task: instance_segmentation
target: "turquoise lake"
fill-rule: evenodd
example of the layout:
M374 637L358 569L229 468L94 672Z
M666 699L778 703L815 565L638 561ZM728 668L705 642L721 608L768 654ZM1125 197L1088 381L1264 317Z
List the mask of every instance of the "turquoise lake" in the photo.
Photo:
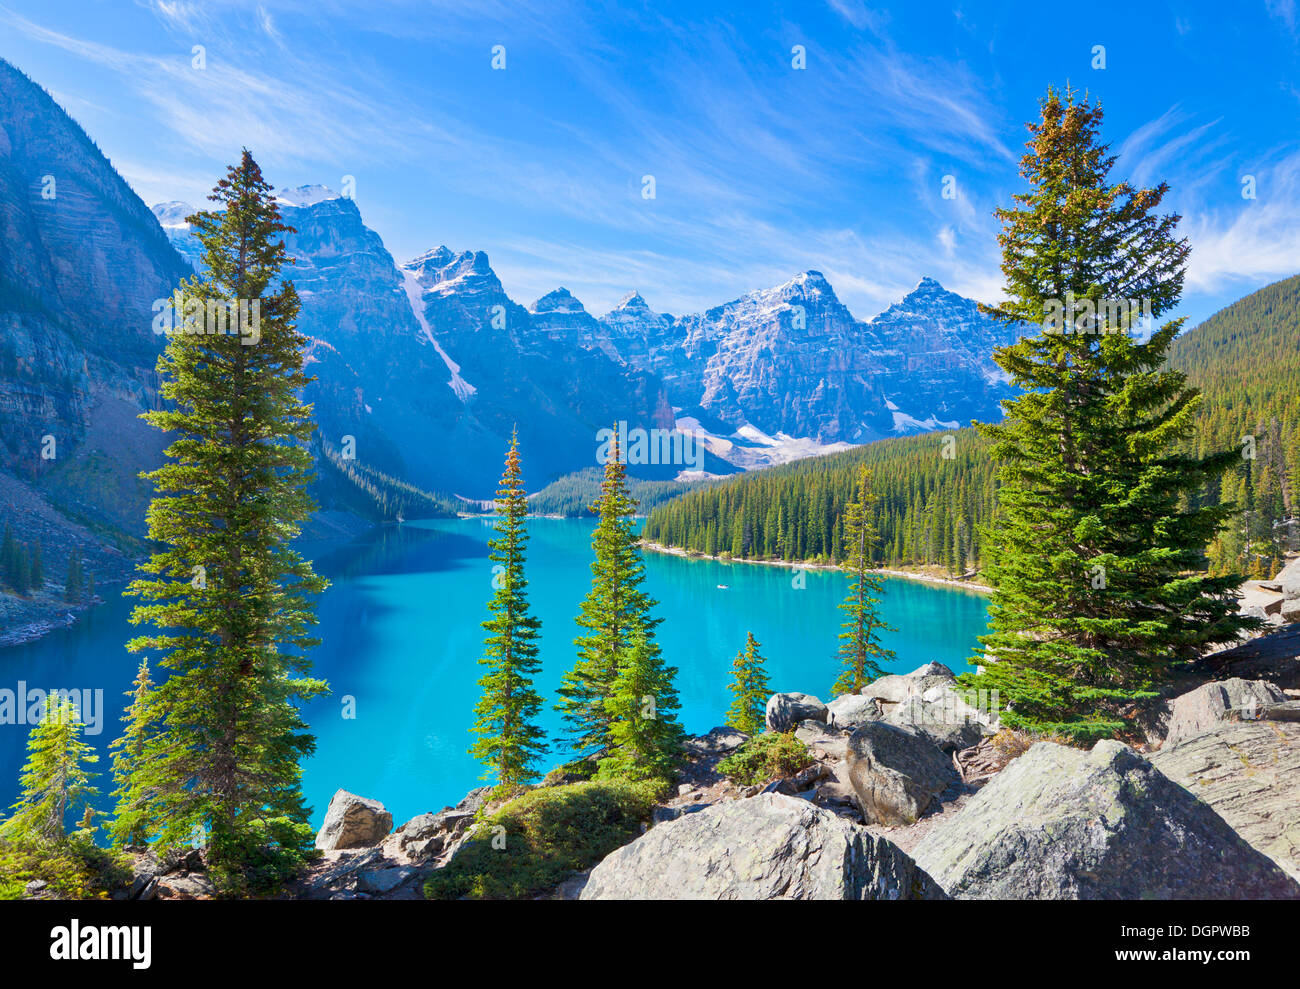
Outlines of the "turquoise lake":
M422 522L374 530L349 543L303 547L332 585L319 602L321 646L314 652L315 672L329 681L333 694L308 705L305 715L317 737L317 752L304 766L304 789L318 827L332 793L340 787L384 802L398 822L457 801L477 782L482 769L466 754L479 676L482 632L492 577L486 542L492 533L490 520ZM774 690L827 695L838 670L835 657L845 576L811 569L798 581L790 568L697 560L646 552L647 589L658 601L658 638L667 660L677 667L682 723L694 734L720 724L732 696L726 690L732 662L750 630L760 641ZM73 626L32 643L0 651L0 687L103 689L106 709L102 734L90 740L102 754L96 769L108 771L107 746L116 733L137 660L125 651L131 602L115 596ZM549 701L573 660L574 617L589 586L591 521L532 519L528 569L532 608L542 621L540 693ZM897 629L883 638L899 656L890 671L904 672L934 660L962 672L986 623L986 598L976 593L889 577L883 604L885 619ZM27 728L0 725L0 799L6 808L15 799ZM560 722L548 706L543 724L554 735ZM354 701L355 719L343 717L347 697ZM112 789L110 779L99 777L101 793ZM555 748L546 765L567 757Z

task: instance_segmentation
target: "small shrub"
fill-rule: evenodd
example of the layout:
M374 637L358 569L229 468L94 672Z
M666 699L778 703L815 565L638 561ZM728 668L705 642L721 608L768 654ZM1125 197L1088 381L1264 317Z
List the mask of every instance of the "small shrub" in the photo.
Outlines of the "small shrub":
M75 837L59 842L36 842L18 839L0 840L0 900L23 898L27 882L36 879L45 880L49 885L49 891L63 899L101 899L106 897L109 890L130 882L131 874L125 855L98 847L89 839Z
M805 744L792 734L764 732L748 740L736 751L719 762L717 766L718 771L741 785L756 785L793 775L812 763L812 758Z
M663 792L659 785L613 781L591 781L534 789L482 819L449 864L434 873L425 884L425 896L430 899L524 899L549 891L575 871L587 868L639 835L641 826Z

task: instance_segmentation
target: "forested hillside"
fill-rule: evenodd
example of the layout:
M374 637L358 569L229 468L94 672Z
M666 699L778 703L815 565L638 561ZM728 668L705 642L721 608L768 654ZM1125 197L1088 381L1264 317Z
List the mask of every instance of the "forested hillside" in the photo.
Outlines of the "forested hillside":
M980 567L980 524L991 513L996 492L986 444L970 429L946 433L885 440L839 454L805 460L741 476L683 496L653 510L645 526L646 539L710 554L754 559L841 560L838 518L849 497L857 464L870 464L879 499L876 509L884 566L940 566L956 574ZM1229 499L1242 507L1237 526L1207 548L1212 570L1241 570L1256 576L1275 573L1295 527L1282 521L1295 516L1300 505L1300 275L1263 288L1219 312L1174 341L1169 361L1205 394L1195 440L1199 453L1230 447L1244 448L1241 468L1203 496L1209 503ZM944 459L946 437L951 437L951 459Z
M1282 553L1296 537L1294 521L1300 506L1300 279L1300 274L1266 287L1234 303L1176 340L1170 349L1169 365L1184 371L1206 397L1197 431L1198 452L1235 446L1244 449L1241 467L1223 480L1219 491L1207 491L1206 498L1232 500L1242 509L1236 526L1210 547L1211 566L1218 570L1239 569L1256 576L1275 573Z
M529 513L535 515L555 515L573 518L595 516L591 509L599 497L602 473L600 468L591 467L560 478L528 497ZM667 480L647 480L628 478L628 485L631 495L637 503L637 514L644 514L677 496L707 487L720 482L711 479L702 481L682 482Z
M989 516L994 492L993 470L986 443L971 429L946 433L889 439L833 455L807 459L743 476L681 497L650 512L643 535L650 540L715 555L743 558L828 561L842 559L840 515L851 498L854 479L860 463L870 466L878 498L875 509L884 565L939 566L956 573L979 567L979 525Z

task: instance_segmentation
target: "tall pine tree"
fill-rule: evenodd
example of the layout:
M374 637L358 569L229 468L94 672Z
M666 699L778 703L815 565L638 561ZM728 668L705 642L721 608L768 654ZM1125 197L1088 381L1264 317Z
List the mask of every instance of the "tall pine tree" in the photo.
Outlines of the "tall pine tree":
M855 499L845 507L843 518L845 560L842 566L851 576L850 592L840 607L848 617L842 624L840 655L842 671L830 690L833 695L857 692L884 672L880 664L895 659L895 654L883 645L879 633L893 630L880 618L879 607L884 581L874 568L873 555L878 539L874 515L875 496L872 489L871 470L863 464L858 471Z
M733 679L728 688L734 696L726 717L726 725L752 736L764 730L766 704L772 692L762 657L759 652L760 645L751 632L747 632L745 648L737 654L733 663Z
M591 509L599 516L593 534L592 588L582 602L577 623L586 632L575 640L578 656L575 666L562 680L558 706L568 727L570 747L583 752L609 745L611 717L605 705L618 672L619 658L639 633L649 646L660 620L649 616L655 603L642 589L644 570L632 516L637 504L629 492L616 427L609 445L599 497Z
M1133 299L1157 318L1178 303L1189 246L1176 236L1177 215L1157 215L1168 186L1140 189L1108 178L1115 159L1100 139L1101 107L1049 89L1020 165L1030 190L1014 197L1017 206L998 210L1007 303L986 311L1008 324L1040 324L1044 329L996 352L995 360L1026 393L1003 403L1005 422L981 426L999 466L1001 512L990 526L991 633L982 638L984 673L966 678L975 686L997 690L1011 705L1003 720L1010 726L1055 732L1084 741L1122 731L1131 718L1134 702L1150 697L1173 663L1193 658L1208 643L1231 641L1248 622L1237 618L1233 592L1239 576L1206 577L1201 553L1228 517L1232 506L1199 507L1199 492L1239 457L1233 449L1201 458L1177 452L1189 435L1200 400L1180 372L1161 369L1181 319L1164 323L1143 343L1135 333Z
M300 304L293 284L279 276L286 261L283 223L270 186L247 150L208 197L222 208L187 218L202 244L207 275L183 282L184 314L197 320L171 336L157 366L168 408L143 415L148 422L173 436L164 466L146 476L158 490L147 515L150 537L161 545L128 590L140 598L131 620L157 629L130 642L132 651L156 650L169 674L152 693L158 727L131 770L132 792L148 795L147 817L159 826L153 837L162 848L180 847L207 836L209 859L224 881L274 882L311 850L313 836L301 791L299 761L315 748L298 706L327 688L309 676L313 598L326 584L290 545L314 506L309 496L311 411L298 396L310 380L303 372L304 338L294 326ZM222 332L212 313L248 311L236 332Z
M475 708L476 722L470 730L478 736L469 752L487 766L486 778L494 774L499 787L510 792L537 778L536 761L547 749L544 731L535 723L543 701L533 687L533 678L540 670L537 641L540 622L529 610L525 570L527 496L522 481L517 431L513 432L495 505L499 514L495 538L489 541L489 559L497 565L494 569L494 594L489 602L490 618L481 624L487 632L484 656L478 661L490 669L479 682L483 692Z

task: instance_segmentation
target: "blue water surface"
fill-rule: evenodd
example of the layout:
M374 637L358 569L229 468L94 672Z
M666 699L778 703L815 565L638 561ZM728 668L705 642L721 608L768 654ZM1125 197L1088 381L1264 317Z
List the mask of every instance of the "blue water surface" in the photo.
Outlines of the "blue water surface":
M314 652L315 672L329 681L333 692L305 709L319 746L304 768L304 788L318 826L332 793L339 787L383 801L398 822L456 801L477 782L482 770L466 753L482 667L478 664L492 576L486 542L493 532L490 519L418 522L376 529L345 544L307 545L304 549L332 584L319 603L321 646ZM760 642L774 690L799 690L829 699L846 578L838 572L808 570L800 577L788 567L717 562L646 552L647 591L658 600L658 638L667 661L679 668L680 718L690 733L720 725L732 697L726 689L733 659L751 630ZM104 689L107 708L102 734L89 740L105 755L96 768L108 771L107 744L115 735L138 659L125 652L131 603L114 595L77 624L30 644L0 651L0 687L30 686ZM529 571L531 604L542 622L540 691L549 703L542 723L554 735L561 725L549 705L562 676L574 661L575 614L590 582L590 520L535 519L530 521ZM986 600L980 594L889 577L883 603L884 618L897 629L882 636L899 658L889 669L899 673L936 660L962 672L986 623ZM6 807L15 799L27 728L20 726L0 725L0 799ZM556 749L554 763L567 755Z

